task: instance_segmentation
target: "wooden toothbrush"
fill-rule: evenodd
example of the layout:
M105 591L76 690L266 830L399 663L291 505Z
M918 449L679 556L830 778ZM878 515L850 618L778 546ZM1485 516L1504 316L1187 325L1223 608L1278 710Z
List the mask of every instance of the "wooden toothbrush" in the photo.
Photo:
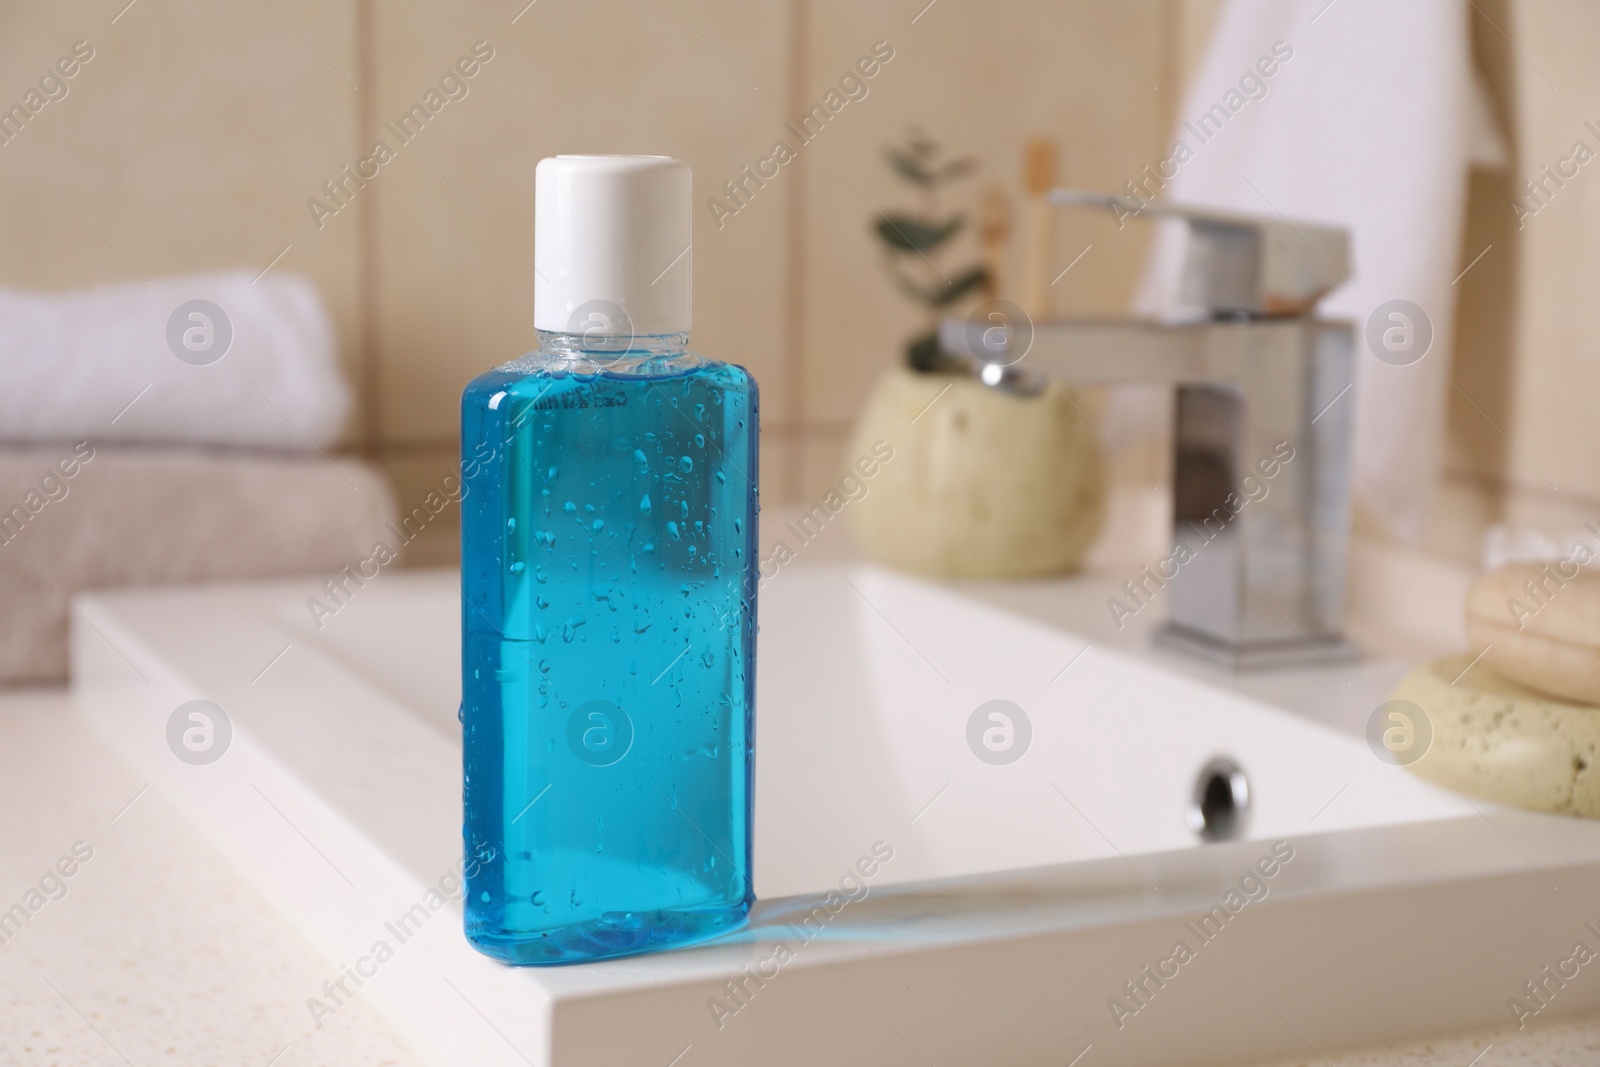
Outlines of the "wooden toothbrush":
M1055 243L1054 210L1046 195L1057 184L1057 145L1054 139L1042 137L1028 139L1024 147L1023 180L1026 197L1024 217L1022 273L1018 304L1035 322L1053 318L1050 279L1050 262Z

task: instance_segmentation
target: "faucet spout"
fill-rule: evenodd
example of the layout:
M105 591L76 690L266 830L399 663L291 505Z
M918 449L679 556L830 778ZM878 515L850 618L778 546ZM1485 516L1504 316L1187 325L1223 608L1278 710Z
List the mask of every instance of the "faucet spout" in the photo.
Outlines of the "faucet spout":
M1172 512L1173 561L1161 577L1167 584L1168 618L1157 640L1236 668L1335 662L1357 654L1343 634L1350 512L1350 458L1354 403L1351 393L1355 334L1350 324L1314 318L1308 305L1300 315L1216 311L1209 319L1172 324L1136 319L1020 323L997 346L994 331L951 318L940 327L941 347L960 360L1014 370L1063 384L1166 383L1175 389ZM1225 223L1237 229L1248 223L1231 217Z

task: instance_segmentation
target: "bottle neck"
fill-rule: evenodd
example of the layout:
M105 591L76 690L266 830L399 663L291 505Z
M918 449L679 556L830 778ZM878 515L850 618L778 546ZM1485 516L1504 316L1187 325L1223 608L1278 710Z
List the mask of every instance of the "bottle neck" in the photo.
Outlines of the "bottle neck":
M685 353L689 334L683 333L619 337L590 333L574 333L538 330L539 350L557 358L608 364L639 362L676 356Z

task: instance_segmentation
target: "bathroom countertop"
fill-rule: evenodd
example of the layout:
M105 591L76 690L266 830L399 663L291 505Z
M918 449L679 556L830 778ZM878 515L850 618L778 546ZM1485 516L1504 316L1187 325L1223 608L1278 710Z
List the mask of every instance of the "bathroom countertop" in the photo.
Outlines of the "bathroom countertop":
M11 908L80 840L93 852L48 902L0 947L0 1063L52 1067L86 1064L232 1064L283 1067L419 1067L423 1064L359 998L315 1029L305 1004L335 972L274 912L159 792L110 752L75 715L65 688L0 690L0 913Z
M1435 1067L1582 1067L1600 1061L1600 1016L1568 1020L1555 1020L1540 1026L1532 1025L1520 1033L1513 1028L1470 1036L1437 1038L1423 1042L1407 1042L1378 1048L1341 1052L1327 1050L1327 1057L1308 1047L1308 1055L1262 1062L1251 1067Z

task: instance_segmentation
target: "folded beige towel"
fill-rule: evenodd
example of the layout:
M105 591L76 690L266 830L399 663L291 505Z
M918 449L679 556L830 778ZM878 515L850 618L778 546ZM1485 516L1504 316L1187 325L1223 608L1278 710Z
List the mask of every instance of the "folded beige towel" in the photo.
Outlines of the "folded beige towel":
M315 455L267 456L81 443L0 449L0 648L0 682L60 680L67 675L68 596L85 589L332 572L369 554L394 514L393 496L383 476L367 464L347 459L328 461Z

